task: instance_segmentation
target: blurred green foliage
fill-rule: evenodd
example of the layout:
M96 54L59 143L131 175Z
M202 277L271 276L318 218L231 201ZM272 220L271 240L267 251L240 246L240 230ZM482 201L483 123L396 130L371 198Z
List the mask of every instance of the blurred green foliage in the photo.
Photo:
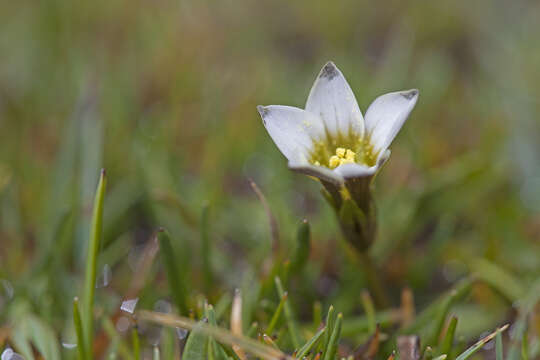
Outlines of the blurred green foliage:
M312 237L310 259L288 279L289 299L298 319L310 321L315 300L334 307L344 315L342 335L354 343L367 335L347 332L348 320L362 313L361 290L367 285L352 252L342 240L332 212L320 196L318 183L287 170L285 161L265 131L254 107L259 104L285 104L302 107L318 70L328 60L333 60L345 74L363 111L381 93L415 87L421 90L419 102L393 146L391 159L377 179L376 194L380 228L373 254L389 284L394 306L398 306L401 289L410 287L420 310L460 279L474 273L483 281L474 285L470 294L449 310L459 318L455 337L464 342L477 339L479 334L514 318L513 303L527 296L532 281L540 276L540 76L540 3L530 1L373 2L369 1L239 1L101 0L86 2L22 0L0 4L0 278L7 281L0 288L0 346L15 319L32 319L67 343L74 342L72 297L81 293L93 198L101 167L106 168L109 177L98 271L106 264L113 270L111 283L95 292L100 313L114 313L136 275L133 268L158 227L167 228L177 265L194 307L203 295L215 304L235 288L243 288L244 329L260 317L258 291L276 307L279 301L272 284L254 281L270 271L273 261L286 259L297 248L296 231L304 217L310 221ZM139 307L153 310L157 301L172 296L159 262L152 267L149 283L141 290ZM267 214L246 179L253 178L266 197L279 226L279 249L273 252ZM76 351L64 348L63 352L75 357Z

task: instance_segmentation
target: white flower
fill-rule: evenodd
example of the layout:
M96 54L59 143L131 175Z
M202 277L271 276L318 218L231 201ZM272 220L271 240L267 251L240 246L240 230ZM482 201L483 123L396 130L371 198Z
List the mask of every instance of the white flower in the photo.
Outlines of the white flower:
M342 73L332 62L328 62L322 69L311 90L304 110L294 107L278 105L262 106L257 107L267 131L277 146L288 160L289 168L335 184L342 184L348 179L373 176L389 157L390 153L389 146L403 125L418 100L418 90L414 89L406 91L393 92L380 96L371 104L363 117L353 93Z

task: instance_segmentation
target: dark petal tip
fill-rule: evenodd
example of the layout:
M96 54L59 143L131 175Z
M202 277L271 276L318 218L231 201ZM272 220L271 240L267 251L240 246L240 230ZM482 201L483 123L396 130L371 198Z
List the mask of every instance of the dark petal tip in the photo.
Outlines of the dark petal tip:
M412 89L412 90L402 92L401 94L405 99L410 100L417 96L419 93L420 92L416 89Z
M329 80L331 80L336 77L339 73L339 71L335 65L332 61L329 61L323 68L319 76L321 78L325 78Z

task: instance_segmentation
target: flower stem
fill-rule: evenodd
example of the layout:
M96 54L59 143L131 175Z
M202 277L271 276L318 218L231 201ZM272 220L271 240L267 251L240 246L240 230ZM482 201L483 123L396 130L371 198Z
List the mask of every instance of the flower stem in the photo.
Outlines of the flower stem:
M376 266L368 252L364 252L356 251L359 260L363 268L366 277L368 288L374 299L377 308L381 309L389 307L389 302L385 288L385 285Z

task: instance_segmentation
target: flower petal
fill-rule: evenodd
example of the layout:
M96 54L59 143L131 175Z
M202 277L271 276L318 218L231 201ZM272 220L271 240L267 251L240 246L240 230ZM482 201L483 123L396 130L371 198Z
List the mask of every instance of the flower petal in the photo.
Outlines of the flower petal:
M333 62L328 62L321 70L310 92L306 105L306 111L314 114L320 116L328 131L332 135L336 135L339 133L345 135L352 131L359 136L363 136L364 132L364 120L353 93L349 85L341 72Z
M301 109L289 106L273 105L269 106L258 106L257 108L263 121L263 123L274 142L286 158L290 161L306 161L309 156L309 151L312 149L314 140L320 140L324 134L324 128L319 118Z
M344 183L344 178L339 174L334 171L329 169L325 167L312 165L307 162L289 162L289 169L298 172L311 176L315 177L322 180L330 182L336 185L340 185Z
M365 118L366 128L369 135L375 151L384 151L391 143L403 125L416 103L418 98L418 90L412 88L412 90L389 93L381 96L374 100L367 110Z
M382 167L387 161L389 158L391 154L391 150L390 149L386 149L386 150L380 153L379 154L376 165L378 169Z
M371 167L361 164L353 163L355 164L344 164L339 166L335 169L333 171L341 175L345 179L365 177L374 175L378 169L378 165L372 166Z

